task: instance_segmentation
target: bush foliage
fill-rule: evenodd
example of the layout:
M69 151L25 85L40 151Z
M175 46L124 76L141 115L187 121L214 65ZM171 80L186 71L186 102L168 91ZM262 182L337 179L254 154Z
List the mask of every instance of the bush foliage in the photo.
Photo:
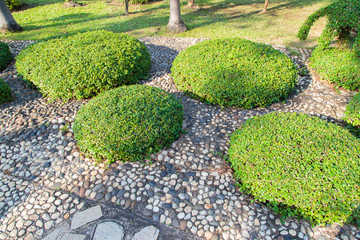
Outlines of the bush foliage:
M12 10L19 9L22 5L22 1L20 0L5 0L7 5L10 10Z
M325 7L318 10L308 17L308 18L305 22L301 27L298 33L298 37L303 40L306 39L311 28L315 21L319 19L319 18L327 15L328 23L319 39L319 44L318 48L323 49L329 46L334 37L338 37L339 42L348 44L350 36L352 31L357 31L357 35L354 42L353 47L354 52L360 57L360 0L339 0Z
M10 52L8 44L4 43L5 42L0 42L0 69L1 71L5 69L6 68L13 58L11 52Z
M339 86L352 90L356 89L360 87L360 74L358 70L360 65L360 0L339 0L319 10L309 16L298 32L298 37L303 40L306 39L312 26L320 17L327 16L328 23L319 39L318 46L313 53L310 62L310 66L324 79L337 84ZM337 48L330 47L330 44L335 37L337 38ZM354 42L350 41L351 32L356 32Z
M360 59L354 52L349 49L328 48L323 50L318 48L316 48L313 52L311 57L309 61L309 65L315 70L318 75L325 80L332 82L341 87L352 90L359 89L360 87Z
M274 112L260 117L255 117L247 121L242 128L234 132L231 138L229 154L229 159L235 171L235 177L239 179L241 189L253 195L256 200L267 203L277 212L289 216L299 215L311 220L312 223L321 224L335 222L353 222L360 225L360 181L359 177L360 167L360 141L346 130L336 125L308 115L295 113L282 113Z
M11 93L12 94L10 87L7 84L3 79L0 79L0 104L5 103L3 102L11 101L12 99Z
M133 161L140 160L170 144L178 137L182 129L183 111L181 103L171 95L158 88L140 85L134 85L130 86L125 86L110 90L90 100L89 103L81 108L76 117L74 128L74 132L79 148L83 151L88 153L100 161L106 158L110 163L116 160Z
M255 43L247 40L235 38L233 39L227 39L204 41L188 48L180 53L176 58L171 69L176 84L179 89L210 103L217 104L224 106L234 106L250 109L258 106L262 107L285 99L294 88L297 76L295 67L291 60L286 56L268 45Z
M351 99L349 103L346 107L345 115L344 120L350 124L356 127L359 127L360 129L360 93L358 93Z
M81 99L91 97L100 93L119 86L137 83L138 81L147 77L150 66L150 55L144 44L132 36L104 31L93 31L50 40L33 44L24 50L18 55L16 65L18 72L22 75L23 79L31 82L50 98L67 100L73 98Z
M148 4L155 1L156 0L129 0L130 4Z

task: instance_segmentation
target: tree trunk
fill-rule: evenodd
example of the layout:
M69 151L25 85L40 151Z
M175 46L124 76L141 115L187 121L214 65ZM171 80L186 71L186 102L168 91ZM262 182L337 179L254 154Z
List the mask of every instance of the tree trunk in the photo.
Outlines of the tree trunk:
M267 12L267 8L268 6L269 0L265 0L265 2L264 7L262 12L266 13Z
M125 0L125 15L128 15L129 13L129 0Z
M5 2L5 0L0 0L0 30L3 34L4 33L8 31L13 32L22 31L22 27L17 23L11 14Z
M187 7L192 8L194 7L194 0L188 0L188 2Z
M170 31L178 33L185 32L187 29L186 25L184 23L181 18L180 1L181 0L170 0L170 15L169 22L167 26Z

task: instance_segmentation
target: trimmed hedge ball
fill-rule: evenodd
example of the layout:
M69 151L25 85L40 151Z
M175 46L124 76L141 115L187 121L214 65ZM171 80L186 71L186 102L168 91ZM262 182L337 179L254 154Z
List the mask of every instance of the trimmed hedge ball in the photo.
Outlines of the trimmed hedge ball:
M0 79L0 104L4 103L5 102L11 101L12 99L12 92L10 88L7 84L3 79Z
M358 93L352 98L346 107L345 115L344 120L350 124L354 126L359 126L360 128L360 93Z
M278 213L282 213L286 216L302 216L317 224L351 222L360 225L360 180L359 176L360 170L360 141L354 136L340 126L324 121L319 118L297 113L285 113L273 112L260 117L255 117L249 120L231 136L229 155L229 159L235 172L235 176L240 182L240 189L254 196L256 200L267 203Z
M329 48L323 50L318 48L313 51L311 58L309 60L309 64L322 79L326 80L346 89L353 90L360 89L360 57L353 51L349 49L345 49Z
M13 58L11 52L10 52L8 44L4 43L5 42L0 42L0 71L4 70L6 68Z
M11 10L19 9L23 4L21 0L5 0L6 3L10 11Z
M182 104L173 96L162 90L154 87L139 85L133 85L131 86L125 86L110 90L90 100L88 104L83 106L77 114L74 125L74 130L75 138L80 149L85 152L91 155L99 161L107 159L109 163L117 160L130 161L140 160L156 152L169 145L178 138L182 130L183 112Z
M18 72L22 75L23 79L31 82L40 89L42 93L53 99L59 99L68 100L74 98L80 99L89 98L108 90L119 86L133 84L142 79L147 78L150 65L150 55L144 44L132 36L104 31L92 31L32 44L18 55L16 65Z
M243 39L235 38L233 39L221 39L204 41L188 48L180 53L176 58L171 69L175 84L181 90L190 95L213 104L218 104L225 107L232 106L244 108L248 109L260 106L264 107L272 103L284 100L293 91L297 77L296 67L288 57L270 46L249 41Z

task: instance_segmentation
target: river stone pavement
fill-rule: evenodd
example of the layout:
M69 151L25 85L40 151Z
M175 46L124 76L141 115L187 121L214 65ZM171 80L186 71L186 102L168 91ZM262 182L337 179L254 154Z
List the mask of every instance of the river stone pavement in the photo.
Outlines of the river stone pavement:
M225 159L229 145L229 136L249 118L274 111L293 112L302 112L338 123L344 114L345 106L354 93L335 89L330 85L316 80L311 74L299 75L296 92L285 102L273 104L268 107L249 110L211 106L190 98L177 90L170 75L171 63L179 52L204 39L160 37L147 37L140 39L147 45L152 57L151 77L141 83L164 89L180 99L184 107L184 133L170 147L159 152L143 162L117 162L110 165L97 164L78 150L72 128L76 111L89 100L66 102L49 102L37 91L29 87L20 80L12 62L0 75L14 91L15 100L0 106L0 179L0 239L107 239L102 234L110 233L128 239L140 239L143 230L156 239L296 239L360 239L359 229L351 225L312 226L306 221L293 218L283 219L263 204L238 190L231 169ZM287 49L282 46L273 46L291 57L299 69L305 66L311 51L302 49ZM8 41L14 56L31 41ZM85 223L80 220L90 220Z

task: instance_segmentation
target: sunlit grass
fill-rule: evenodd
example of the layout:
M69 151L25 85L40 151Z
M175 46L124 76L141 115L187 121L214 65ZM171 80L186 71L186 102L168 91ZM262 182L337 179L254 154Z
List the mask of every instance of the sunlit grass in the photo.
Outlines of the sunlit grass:
M258 14L263 6L263 0L202 0L195 2L200 7L193 9L186 8L187 1L182 1L182 18L190 30L181 34L170 34L166 28L169 16L169 0L154 3L147 5L130 5L130 15L125 16L124 5L118 2L112 2L96 0L80 1L85 6L73 8L64 8L62 0L23 0L27 4L34 7L21 11L12 13L16 20L25 30L20 33L10 33L1 37L18 40L36 40L98 29L106 29L116 32L125 32L137 37L150 36L168 36L217 38L240 37L260 42L283 44L290 46L307 47L312 47L316 44L316 40L325 24L325 18L317 23L312 30L307 41L302 42L296 38L297 31L308 15L323 6L328 4L333 0L284 0L270 1L269 14Z

